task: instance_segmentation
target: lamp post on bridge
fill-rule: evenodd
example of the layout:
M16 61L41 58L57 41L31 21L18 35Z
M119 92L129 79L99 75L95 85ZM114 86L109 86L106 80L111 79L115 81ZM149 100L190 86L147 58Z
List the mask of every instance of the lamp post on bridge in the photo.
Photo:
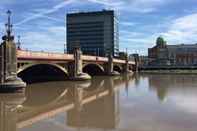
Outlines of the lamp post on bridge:
M11 12L9 9L7 12L8 17L8 21L5 25L6 31L6 33L2 38L3 41L0 46L0 76L1 74L0 83L0 91L11 91L20 89L26 86L26 85L21 79L17 77L17 62L16 45L14 42L14 37L12 34L12 27L13 27L11 23Z
M21 47L20 36L18 36L17 49L20 50L21 50Z

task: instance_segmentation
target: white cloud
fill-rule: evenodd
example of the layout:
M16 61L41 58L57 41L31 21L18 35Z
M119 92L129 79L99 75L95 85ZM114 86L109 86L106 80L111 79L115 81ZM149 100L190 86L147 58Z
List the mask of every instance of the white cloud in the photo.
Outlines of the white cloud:
M66 35L65 34L65 27L63 26L53 26L45 28L45 30L40 32L36 31L32 31L26 32L23 34L22 35L22 47L23 49L27 49L39 51L43 50L46 51L59 52L63 52L63 48L66 40L65 39Z
M167 32L161 33L164 37L165 37L171 42L187 43L191 43L191 44L195 42L197 42L197 13L194 13L192 14L178 18L172 21L170 26Z
M0 22L0 30L5 29L5 24L2 22Z
M151 43L155 44L154 43L154 42L157 36L157 34L153 34L142 32L144 33L140 32L136 32L128 31L124 30L126 31L121 31L120 34L120 41L134 43L135 46L135 43L140 43L144 45L150 46ZM136 46L140 46L142 45L138 45Z
M39 17L42 18L43 18L57 22L65 23L65 20L63 19L52 17L42 14L41 13ZM34 16L38 14L36 13L27 13L24 15L29 16Z
M129 53L136 53L136 52L140 54L147 55L148 51L147 49L154 45L155 40L157 36L156 36L157 34L144 33L140 32L121 31L120 34L121 35L120 38L120 50L125 50L125 48L128 48Z
M133 22L123 21L119 23L124 26L135 26L137 24Z
M45 15L47 15L55 12L69 4L75 1L76 0L64 0L64 1L56 5L50 9L45 9L47 10L44 9L40 12L32 16L31 15L26 18L23 20L15 24L16 25L21 25L22 24L30 21L44 16Z
M168 96L168 101L172 102L175 107L176 105L177 109L182 110L186 112L194 114L194 115L197 114L197 105L196 103L197 99L196 92L197 92L196 88L192 88L189 86L186 88L180 88L183 90L176 90L176 91L172 89L170 89Z
M96 3L105 5L106 8L110 8L115 9L121 11L135 12L140 13L147 13L152 12L156 10L158 6L162 5L169 2L169 0L126 0L122 1L118 0L88 0L88 1Z
M113 7L117 6L121 6L124 2L122 1L112 0L114 1L110 0L87 0L87 1L99 4L102 4L108 6L113 6L111 7L115 6Z
M5 34L5 24L2 22L0 22L0 36L2 36ZM1 41L1 37L0 38Z

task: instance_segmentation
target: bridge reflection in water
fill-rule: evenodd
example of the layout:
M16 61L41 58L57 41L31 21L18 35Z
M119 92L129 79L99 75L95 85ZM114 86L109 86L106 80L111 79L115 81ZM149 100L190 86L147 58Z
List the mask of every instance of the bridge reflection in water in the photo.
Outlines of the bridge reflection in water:
M25 97L24 93L20 92L22 93L10 94L1 94L0 97L0 131L16 131L17 115L17 111L18 105L22 104L25 100Z
M22 128L33 124L45 119L50 118L62 112L67 112L67 115L65 117L68 126L72 126L83 127L88 126L92 127L113 129L119 121L119 89L116 88L122 86L113 86L116 85L120 85L124 84L124 81L128 81L133 76L126 76L122 77L116 76L118 77L105 77L103 80L103 77L96 77L98 78L91 81L83 82L56 82L33 84L28 86L25 92L15 94L8 96L0 95L1 109L1 113L0 122L1 126L0 131L16 131L17 128Z
M0 131L35 131L46 130L50 131L77 130L107 130L128 131L132 130L149 131L160 129L162 131L170 130L177 131L196 131L197 127L197 107L196 103L197 97L197 80L196 76L190 75L186 76L182 75L141 75L110 77L96 77L91 80L93 81L81 82L73 82L69 81L65 82L54 82L34 84L28 86L24 92L10 95L0 95L1 108L0 109Z

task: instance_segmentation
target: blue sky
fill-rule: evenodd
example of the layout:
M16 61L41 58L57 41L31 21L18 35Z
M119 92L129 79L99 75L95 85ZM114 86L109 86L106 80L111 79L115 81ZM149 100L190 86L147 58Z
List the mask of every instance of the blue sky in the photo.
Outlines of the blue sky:
M38 51L42 50L46 51L63 52L63 46L66 40L66 29L65 24L66 13L71 12L88 11L92 11L106 9L114 9L117 13L119 18L120 42L120 50L125 51L125 48L128 48L129 53L139 53L147 56L147 48L152 47L155 43L156 38L161 35L167 40L168 44L181 44L179 43L192 44L197 43L197 0L0 0L0 36L2 36L5 30L4 25L6 18L5 12L9 9L13 11L14 35L21 35L22 47L24 49L34 50Z

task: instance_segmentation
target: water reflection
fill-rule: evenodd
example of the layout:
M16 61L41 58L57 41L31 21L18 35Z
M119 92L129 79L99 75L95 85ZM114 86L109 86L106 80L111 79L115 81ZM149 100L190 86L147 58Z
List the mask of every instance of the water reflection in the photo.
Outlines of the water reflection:
M0 94L0 131L16 131L17 114L17 108L20 108L20 105L25 101L25 97L24 92L20 92L22 93L8 94Z
M24 93L21 93L9 95L0 95L1 108L0 109L0 131L16 131L17 128L20 131L33 131L46 130L50 131L77 130L95 129L104 130L128 130L151 131L155 129L160 129L161 131L170 130L176 131L184 129L195 131L197 128L197 108L197 77L190 75L186 76L180 75L150 75L125 75L117 77L95 77L92 81L80 82L58 82L40 83L29 85ZM190 126L190 129L184 128ZM173 122L175 125L172 127Z
M82 127L96 128L107 129L114 129L118 123L119 121L119 91L114 91L114 82L113 78L106 78L104 84L105 82L105 86L99 86L96 88L102 88L100 89L95 89L97 90L97 94L94 89L93 92L88 91L90 90L84 90L89 92L86 93L93 94L91 93L95 92L95 100L86 104L83 105L79 111L79 106L75 106L71 111L70 109L67 113L67 125L69 126L81 128ZM82 100L86 98L85 97L81 98L82 102L79 103L84 103ZM91 89L93 88L91 87L90 87Z
M146 77L148 78L149 88L154 90L157 94L158 98L160 101L164 101L166 97L172 93L175 93L175 91L188 92L191 96L193 93L197 93L197 79L196 75L166 75L168 74L162 75L151 75L149 74L148 76L144 75L141 77Z
M90 82L74 82L76 83L70 82L58 82L58 86L55 86L51 83L46 86L45 84L34 85L30 85L30 86L27 90L27 99L23 105L25 112L20 115L19 124L18 124L20 128L24 127L39 121L46 117L51 117L61 112L67 111L66 121L68 126L77 127L83 127L106 128L115 128L119 120L119 92L115 85L119 85L124 83L124 81L128 81L131 77L125 76L123 77L98 77ZM42 94L40 97L43 97L43 100L36 102L39 98L39 97L35 98L36 95L37 97L40 94ZM54 92L50 94L45 91L44 88L47 88L47 92ZM51 95L48 98L47 95ZM43 116L40 119L39 116ZM38 90L39 91L38 95L37 94Z

